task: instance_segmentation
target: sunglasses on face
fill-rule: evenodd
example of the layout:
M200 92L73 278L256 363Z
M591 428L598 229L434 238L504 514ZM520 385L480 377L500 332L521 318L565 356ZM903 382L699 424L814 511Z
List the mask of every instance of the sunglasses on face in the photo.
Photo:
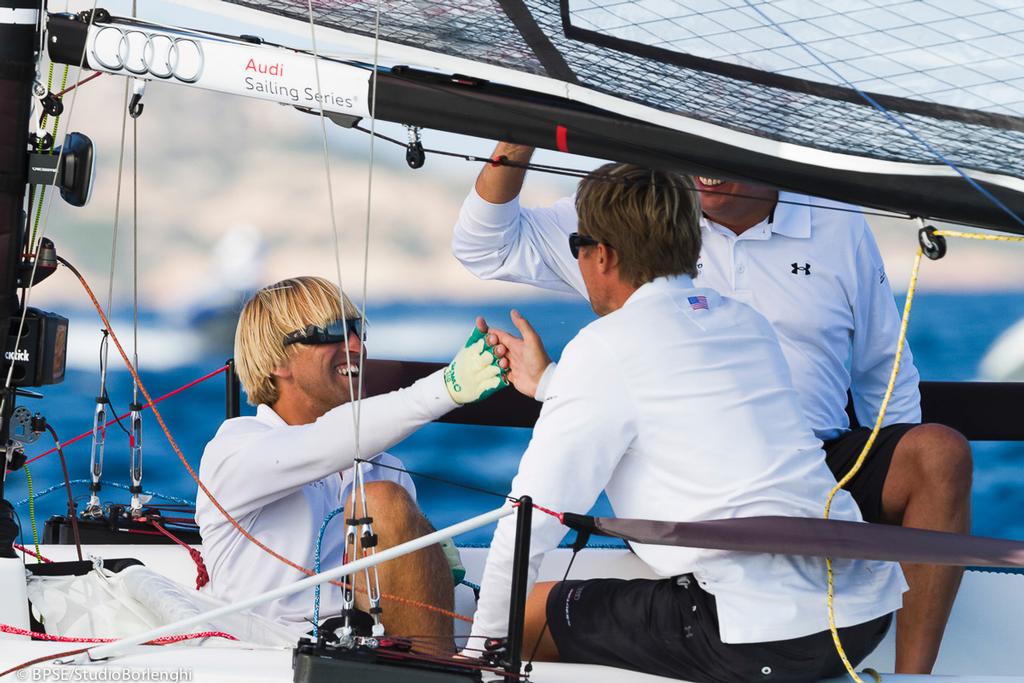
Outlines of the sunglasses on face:
M286 335L283 340L283 346L299 343L304 344L335 344L347 341L346 330L349 335L355 334L361 341L365 342L366 338L363 320L358 317L341 320L335 320L324 326L309 325Z
M570 251L574 259L579 259L579 248L586 246L596 246L602 242L586 235L582 235L577 232L574 232L570 234L568 239Z

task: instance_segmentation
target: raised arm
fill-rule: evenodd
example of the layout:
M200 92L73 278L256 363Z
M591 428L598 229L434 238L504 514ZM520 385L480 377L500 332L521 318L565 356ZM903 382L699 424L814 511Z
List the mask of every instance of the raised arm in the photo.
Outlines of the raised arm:
M505 204L517 198L522 190L526 169L513 166L485 164L476 181L475 188L477 194L488 203L495 204ZM499 142L494 151L491 158L496 159L503 157L516 164L528 164L534 152L533 147L503 142Z
M485 339L487 328L483 318L479 318L470 338L446 368L421 379L405 389L344 404L330 410L311 424L268 426L253 431L250 423L229 421L206 449L201 467L202 476L223 506L234 516L243 515L295 492L305 485L352 466L356 457L369 458L401 441L421 426L440 417L458 405L478 401L501 389L504 383L497 361Z
M278 427L255 433L248 430L233 436L230 423L205 450L201 471L204 481L218 500L232 516L239 517L295 492L305 485L352 466L357 453L352 402L330 410L311 424ZM446 389L442 370L419 380L407 388L361 400L359 411L359 455L368 458L395 445L423 425L446 414L457 405Z
M567 197L547 208L523 209L518 200L526 169L487 164L478 177L474 188L464 202L454 229L452 243L453 254L468 270L481 279L495 279L523 283L563 292L577 292L586 297L586 291L576 263L568 250L567 236L576 230L576 216L573 198ZM495 158L504 155L514 162L527 163L531 157L532 148L500 143L494 153Z

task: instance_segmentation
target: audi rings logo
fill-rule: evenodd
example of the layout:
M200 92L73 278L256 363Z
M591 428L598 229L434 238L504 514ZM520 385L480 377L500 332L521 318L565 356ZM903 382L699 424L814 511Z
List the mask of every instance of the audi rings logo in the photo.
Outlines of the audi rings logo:
M201 45L194 39L183 37L173 37L162 34L148 34L138 30L107 26L97 31L92 47L92 56L98 66L111 71L124 70L137 75L147 75L161 79L174 79L186 83L195 83L202 73L204 59Z

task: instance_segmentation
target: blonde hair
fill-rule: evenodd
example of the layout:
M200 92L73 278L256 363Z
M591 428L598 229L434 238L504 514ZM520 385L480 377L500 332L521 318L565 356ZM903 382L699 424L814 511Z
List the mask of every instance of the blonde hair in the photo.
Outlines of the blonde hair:
M658 277L685 274L695 277L701 245L699 201L690 177L676 173L642 168L631 164L611 163L598 168L581 181L576 195L579 232L611 246L619 253L620 275L625 282L637 287Z
M285 335L310 325L324 326L343 317L350 319L360 316L358 311L346 295L342 312L338 287L322 277L304 276L284 280L259 290L243 307L236 330L234 348L236 368L250 405L273 404L280 397L271 372L285 362L293 346L285 347L283 341Z

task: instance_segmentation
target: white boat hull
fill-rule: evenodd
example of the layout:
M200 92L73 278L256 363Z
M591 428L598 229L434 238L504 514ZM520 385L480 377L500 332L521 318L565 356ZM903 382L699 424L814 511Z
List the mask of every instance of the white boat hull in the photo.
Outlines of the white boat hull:
M884 675L885 682L941 681L1005 683L1024 680L1024 631L1018 624L1024 612L1024 575L971 571L965 575L933 676ZM220 681L283 682L292 681L291 650L286 649L251 647L209 641L200 647L188 646L140 647L131 654L89 666L129 669L119 680ZM185 586L194 585L195 567L186 552L175 546L135 546L87 546L85 553L101 557L136 557L155 570ZM669 680L664 678L610 668L585 665L536 663L531 679L537 683L637 683ZM627 550L594 548L583 551L574 563L571 578L619 577L639 578L652 576L646 566ZM82 647L74 644L0 639L0 670L34 658ZM892 629L881 645L862 665L884 673L894 670L894 635ZM561 549L548 556L539 573L542 580L560 580L571 552ZM479 581L486 555L484 548L463 548L462 554L469 581ZM51 664L42 665L17 680L86 680L58 676ZM44 546L41 553L55 560L77 560L73 546ZM471 615L474 606L472 590L461 586L457 592L457 611Z

